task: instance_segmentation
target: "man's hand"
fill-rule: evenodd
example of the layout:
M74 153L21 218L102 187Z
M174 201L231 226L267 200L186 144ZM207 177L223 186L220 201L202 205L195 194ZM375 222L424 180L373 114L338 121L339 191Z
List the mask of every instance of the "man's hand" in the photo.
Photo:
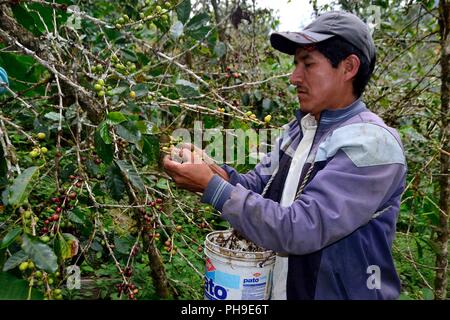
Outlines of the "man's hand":
M209 165L203 162L195 161L194 160L195 155L186 149L182 153L183 163L173 161L169 155L164 157L163 164L165 170L173 179L179 187L195 192L203 192L214 174Z
M209 165L210 169L216 174L228 182L229 178L227 172L214 162L214 160L207 155L203 150L190 143L185 143L180 146L179 152L179 156L182 157L185 162L187 157L188 158L190 157L196 161L197 164L199 160ZM190 152L191 153L186 153L186 150ZM191 156L188 155L191 154Z

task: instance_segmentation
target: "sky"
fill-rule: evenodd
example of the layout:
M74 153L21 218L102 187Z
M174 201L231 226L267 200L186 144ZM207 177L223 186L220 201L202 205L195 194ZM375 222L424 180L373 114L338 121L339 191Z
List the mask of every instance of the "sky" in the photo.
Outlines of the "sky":
M270 8L275 9L275 14L278 9L278 14L280 17L280 21L281 23L277 31L296 31L307 25L312 19L313 9L308 0L291 0L289 3L288 0L257 0L256 2L258 7L265 8ZM318 6L332 2L329 0L318 0Z

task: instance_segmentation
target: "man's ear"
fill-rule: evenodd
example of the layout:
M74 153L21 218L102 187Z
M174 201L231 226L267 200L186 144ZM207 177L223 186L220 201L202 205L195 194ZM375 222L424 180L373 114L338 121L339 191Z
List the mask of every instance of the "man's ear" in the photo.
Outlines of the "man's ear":
M359 57L354 54L350 54L343 62L344 74L345 80L350 80L354 78L358 72L361 63Z

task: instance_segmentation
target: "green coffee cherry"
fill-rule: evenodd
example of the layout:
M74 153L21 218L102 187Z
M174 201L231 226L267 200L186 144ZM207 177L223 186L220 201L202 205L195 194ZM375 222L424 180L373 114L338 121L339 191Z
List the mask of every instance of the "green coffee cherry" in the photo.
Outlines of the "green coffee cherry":
M24 262L22 262L19 266L19 270L21 271L25 271L28 267L28 262L26 261Z

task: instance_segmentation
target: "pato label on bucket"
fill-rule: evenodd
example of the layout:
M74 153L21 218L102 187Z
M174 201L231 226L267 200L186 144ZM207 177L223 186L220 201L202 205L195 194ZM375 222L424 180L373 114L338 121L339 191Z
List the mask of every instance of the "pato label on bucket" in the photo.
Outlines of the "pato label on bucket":
M205 298L209 300L264 300L266 291L267 277L258 272L254 272L246 275L241 275L229 273L216 269L209 258L206 262L205 283Z

